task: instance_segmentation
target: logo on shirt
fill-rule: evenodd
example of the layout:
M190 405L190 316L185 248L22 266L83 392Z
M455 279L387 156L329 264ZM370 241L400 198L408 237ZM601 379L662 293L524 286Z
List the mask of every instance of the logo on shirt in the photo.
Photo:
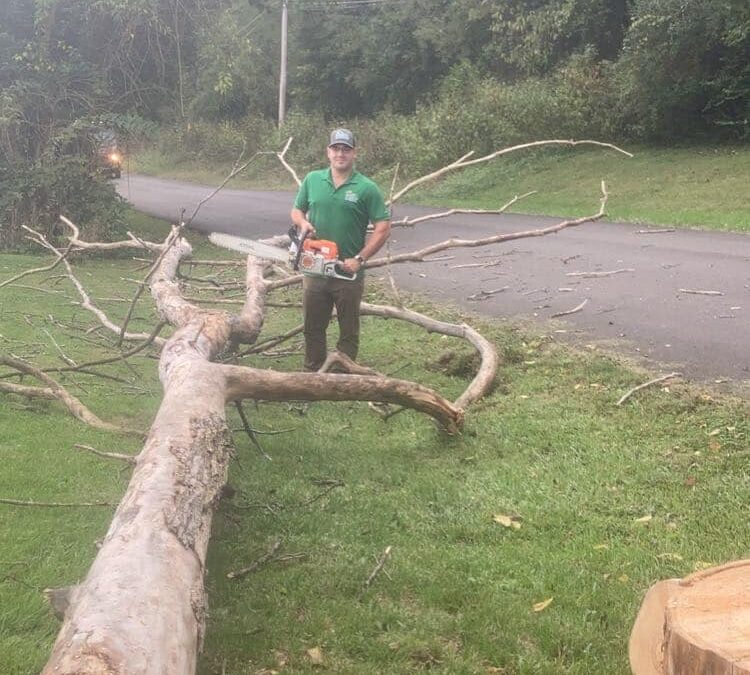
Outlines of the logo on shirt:
M345 201L353 203L357 203L358 201L358 194L351 190L348 190L345 194L344 199Z

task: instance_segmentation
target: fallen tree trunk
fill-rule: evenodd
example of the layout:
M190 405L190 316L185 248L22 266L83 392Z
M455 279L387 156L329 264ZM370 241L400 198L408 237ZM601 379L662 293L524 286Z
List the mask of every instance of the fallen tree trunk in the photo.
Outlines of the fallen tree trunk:
M165 394L129 484L95 560L84 582L73 592L65 620L43 674L193 674L203 633L206 605L203 578L213 508L225 479L233 445L225 420L224 374L209 362L227 340L231 331L231 315L193 310L181 300L173 276L180 259L191 251L186 242L180 242L166 255L151 287L162 316L182 327L167 341L160 359L160 373ZM245 329L260 328L263 312L259 312ZM262 310L262 288L253 299ZM259 272L249 266L248 278L257 279Z
M750 560L740 560L699 572L685 578L661 581L651 587L645 597L631 633L629 652L632 671L636 675L750 675Z
M168 240L168 249L150 285L161 316L179 328L165 344L158 364L165 395L125 493L87 578L69 593L64 622L43 675L192 675L203 636L207 603L203 583L212 515L226 478L233 447L225 418L225 403L243 398L329 400L368 400L394 402L428 413L451 431L461 426L462 411L432 391L417 384L378 376L278 373L212 363L212 359L230 342L254 342L262 325L266 284L260 265L248 257L246 302L240 315L199 309L184 300L174 279L180 259L191 252L176 228Z
M468 340L479 352L482 364L470 386L453 404L422 385L375 375L346 375L278 373L213 363L215 357L228 346L255 342L263 322L266 290L299 282L299 276L266 283L260 265L248 257L245 302L239 316L216 310L201 310L184 299L175 280L179 261L191 252L178 226L162 244L147 243L130 234L127 241L93 245L81 241L75 224L65 221L73 232L68 250L55 256L65 264L68 251L92 251L135 247L147 249L159 256L138 289L123 326L117 327L95 308L68 268L69 275L82 297L84 309L94 312L104 326L118 333L120 340L130 337L152 340L153 336L129 335L126 330L132 311L147 281L162 318L178 329L163 345L158 368L165 395L145 444L137 459L132 478L85 581L63 592L64 623L42 675L193 675L203 637L207 604L203 583L206 555L213 513L226 478L233 447L225 418L225 403L245 398L327 400L364 400L397 403L429 414L450 432L461 427L463 409L490 390L499 360L494 348L470 327L445 324L405 310L372 308L372 313L410 321L426 328ZM369 262L370 267L417 260L449 247L473 247L520 238L541 236L602 217L607 196L602 184L603 196L598 214L542 229L475 240L452 239L416 252ZM508 149L471 161L468 154L438 173L482 162L515 149L548 143L576 145L570 141L545 141ZM412 182L392 198L394 202L421 181Z

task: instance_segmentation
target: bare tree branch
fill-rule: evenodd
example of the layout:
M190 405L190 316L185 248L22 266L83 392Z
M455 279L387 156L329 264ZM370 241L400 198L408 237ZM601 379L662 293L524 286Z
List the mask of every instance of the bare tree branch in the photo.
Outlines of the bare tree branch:
M36 507L60 507L64 508L87 507L111 507L116 505L109 502L105 502L101 501L97 502L70 503L50 502L43 502L28 500L21 500L6 498L0 498L0 503L10 505Z
M137 456L134 456L121 453L115 453L105 452L84 444L74 444L74 447L91 453L104 458L119 460L134 465L137 460Z
M118 347L125 338L127 326L132 317L132 315L138 300L143 292L149 280L159 267L162 261L169 251L171 247L175 244L181 235L182 225L173 228L166 240L165 246L152 266L149 270L145 277L140 283L132 300L125 318L119 330Z
M549 145L565 145L569 146L586 145L592 145L611 149L630 157L634 155L614 145L591 140L559 140L555 139L532 142L504 148L479 158L469 159L473 152L468 153L452 163L430 174L421 177L413 181L403 188L394 196L392 201L396 201L414 188L449 172L489 161L506 154L524 149Z
M620 406L635 393L645 388L664 381L682 375L678 372L674 372L648 381L631 389L627 392L618 400L616 405Z
M725 294L722 291L706 290L686 289L680 288L679 292L688 294L692 294L710 296L722 296Z
M481 358L480 368L471 383L459 398L452 404L457 408L464 410L471 404L485 395L491 390L500 362L499 356L493 345L474 329L465 324L452 324L434 319L410 310L362 303L361 308L361 314L404 320L422 327L428 331L460 338L466 340L476 348Z
M127 429L105 422L100 419L56 381L48 375L27 362L9 355L0 354L0 363L23 373L29 374L43 382L47 386L43 388L39 387L31 387L0 382L0 390L23 395L29 397L39 397L47 399L55 398L61 401L72 415L81 421L89 425L102 430L141 435L140 432Z
M376 401L399 404L429 415L436 419L444 429L450 433L456 432L463 422L463 413L435 392L425 387L411 382L378 376L349 375L345 374L335 375L312 373L282 373L274 371L227 365L222 365L227 385L227 402L247 398L272 401L293 400L313 401L318 400L341 401L349 400Z
M112 357L101 359L80 364L74 367L72 366L40 369L44 372L59 372L82 371L93 366L104 365L126 360L128 358L142 351L156 340L159 332L168 324L164 321L160 321L154 328L151 333L144 341L127 351Z
M503 243L519 239L545 236L565 229L601 219L604 215L608 196L606 185L602 180L601 186L602 194L599 210L594 214L576 219L566 220L548 227L505 234L494 235L480 239L468 240L453 238L429 246L419 250L394 256L390 258L380 258L368 261L364 267L369 268L374 268L389 264L405 262L423 262L425 257L447 249L486 246L490 244ZM269 286L279 287L274 281Z
M156 252L162 250L164 244L146 241L137 237L130 232L127 233L129 239L116 242L86 242L80 239L80 229L71 221L66 217L60 214L60 220L65 224L73 231L73 235L69 237L69 241L74 250L89 251L107 251L131 248L144 249Z
M570 272L564 275L570 277L593 278L602 278L628 272L634 272L635 268L619 268L611 271L591 272Z
M215 188L212 192L199 201L190 217L184 222L180 224L185 227L189 227L204 204L206 203L222 190L230 180L243 171L261 154L257 152L242 164L239 163L244 152L244 147L230 172L225 178L219 186Z
M403 219L392 222L392 226L396 227L401 226L414 226L418 224L432 220L443 218L458 214L465 215L498 215L503 213L514 204L523 199L536 193L536 191L532 191L519 195L515 196L505 204L498 209L467 209L453 208L446 211L413 218L404 217Z
M301 181L298 176L294 169L289 165L285 158L286 153L292 143L293 137L290 136L281 152L276 153L279 160L284 167L292 176L295 182L298 186L301 185Z
M550 316L553 318L570 315L578 312L582 310L588 302L588 298L586 298L578 305L572 309L554 313Z
M267 552L248 566L245 567L238 570L227 573L226 577L229 579L234 579L243 577L256 571L261 568L269 562L272 561L281 544L281 540L277 540Z
M54 252L56 258L54 262L48 266L26 270L0 283L0 288L13 283L29 275L41 272L50 271L55 268L69 255L72 248L72 243L69 243L65 250L61 253L55 249L51 245L47 247ZM37 241L42 240L46 242L46 239L39 233L24 226L21 227L28 230L41 239L35 239Z
M364 593L369 587L383 568L392 550L392 546L388 545L384 550L375 567L365 582L359 595L360 599Z

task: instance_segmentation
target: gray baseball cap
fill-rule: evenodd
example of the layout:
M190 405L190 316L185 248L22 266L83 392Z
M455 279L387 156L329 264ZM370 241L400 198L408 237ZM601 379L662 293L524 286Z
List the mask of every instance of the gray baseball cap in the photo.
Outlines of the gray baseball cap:
M331 131L329 146L341 144L353 148L355 147L355 139L354 135L350 130L343 128L339 128Z

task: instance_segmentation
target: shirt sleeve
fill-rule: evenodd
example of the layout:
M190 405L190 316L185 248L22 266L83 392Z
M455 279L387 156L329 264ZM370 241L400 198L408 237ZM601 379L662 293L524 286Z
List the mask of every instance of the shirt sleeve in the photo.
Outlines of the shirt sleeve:
M293 207L299 209L304 212L308 211L309 204L308 187L309 180L308 182L309 174L303 180L298 190Z
M390 212L385 203L384 198L377 184L373 183L368 191L367 208L368 206L368 217L370 222L374 223L386 220L390 220Z

